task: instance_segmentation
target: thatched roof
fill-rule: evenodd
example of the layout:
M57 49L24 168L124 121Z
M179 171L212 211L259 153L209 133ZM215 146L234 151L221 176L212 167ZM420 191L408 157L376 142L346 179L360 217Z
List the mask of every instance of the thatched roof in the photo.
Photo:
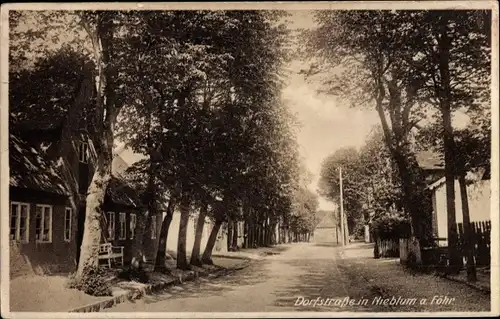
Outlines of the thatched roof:
M40 151L34 146L17 136L9 134L9 157L10 179L10 186L19 188L36 190L51 193L62 195L69 195L68 187L58 170L58 163L49 159Z
M121 178L113 176L107 190L107 194L112 202L118 204L134 207L145 207L141 202L140 195L135 189Z

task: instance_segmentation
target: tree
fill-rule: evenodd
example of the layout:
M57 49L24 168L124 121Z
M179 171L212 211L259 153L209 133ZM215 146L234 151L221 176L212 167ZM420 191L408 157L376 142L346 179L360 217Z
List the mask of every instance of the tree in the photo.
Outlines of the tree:
M361 185L364 189L362 193L364 193L363 203L368 209L367 213L374 213L375 217L382 213L386 212L391 208L401 211L403 207L402 198L402 190L396 166L395 166L390 153L384 141L384 136L381 127L375 126L371 135L359 151L359 162L361 173L363 177ZM365 220L368 220L370 216L365 216Z
M20 31L15 28L12 29L13 45L10 53L13 63L13 67L21 67L26 61L31 62L41 55L55 49L42 42L52 32L56 33L52 38L53 47L66 44L89 56L94 63L98 79L96 83L96 94L94 111L95 115L95 123L93 141L97 157L95 171L87 193L86 208L86 215L81 253L76 276L76 281L86 281L85 271L98 267L98 256L101 231L100 221L102 213L101 207L111 176L111 170L113 139L113 132L120 106L116 99L116 82L117 74L116 70L115 23L119 14L111 11L95 12L72 12L50 11L48 12L38 12L16 13L12 20L14 27L19 26L15 19L34 19L36 27L34 32L30 31ZM62 30L70 31L65 39L61 39ZM36 41L43 43L35 50L28 50L36 45ZM90 95L86 99L93 99Z
M313 232L317 222L316 218L316 214L319 204L317 195L311 191L301 186L297 191L294 197L294 205L292 209L290 226L292 231L295 235L296 238L301 238L301 240L309 240L309 234Z
M453 162L456 172L454 178L458 178L462 205L463 221L466 240L465 244L467 255L467 274L469 282L477 280L474 260L474 245L472 239L472 231L470 223L469 211L466 176L468 172L473 172L481 169L484 170L484 174L489 174L490 169L491 151L490 147L491 143L491 112L489 107L477 108L474 113L469 113L471 120L468 126L462 129L454 130L455 157ZM440 155L444 153L443 139L439 138L443 133L442 123L436 122L421 129L418 136L418 141L422 148L434 148Z
M361 186L364 177L361 175L359 155L355 148L341 148L334 153L323 160L320 175L320 180L319 184L322 195L331 200L337 202L340 200L340 190L339 169L342 168L343 180L343 202L350 231L353 231L355 222L358 218L362 208L364 191Z
M428 95L441 113L444 153L448 220L448 236L449 258L453 271L458 271L461 265L461 260L456 250L457 239L454 185L457 172L454 160L457 155L451 118L452 110L458 107L466 107L470 110L488 99L489 92L490 66L491 61L489 44L491 15L485 11L436 11L434 12L414 12L408 15L418 31L413 35L418 44L409 46L414 58L411 65L426 84L424 88Z
M9 84L10 115L9 119L11 130L16 130L26 128L32 129L37 126L37 122L43 123L47 126L57 126L67 115L78 93L79 85L84 78L86 65L92 67L90 61L82 55L68 47L64 47L58 51L48 53L45 57L37 59L31 68L9 68Z
M323 73L334 68L335 74L322 82L327 86L326 93L333 94L350 101L354 107L374 108L380 117L385 143L397 167L403 190L403 201L404 209L411 217L414 234L420 241L422 246L430 242L430 203L425 193L425 183L413 153L409 137L411 131L424 116L429 106L425 93L422 89L424 83L421 77L409 65L408 51L404 49L408 43L413 26L405 21L409 18L402 12L382 11L319 11L315 16L319 25L317 29L305 33L305 43L306 55L319 61L322 70L316 65L316 70L307 73Z
M116 66L114 40L115 27L114 22L116 18L114 12L104 11L96 13L90 12L81 14L82 22L86 27L94 45L94 56L97 63L98 75L96 106L97 121L96 125L97 137L93 144L97 152L97 164L87 194L85 220L80 259L76 274L76 281L86 281L85 275L87 270L97 268L101 230L100 218L103 213L102 208L107 188L111 179L112 150L114 143L114 128L121 105L116 102L116 79L117 73ZM99 47L94 44L100 43Z

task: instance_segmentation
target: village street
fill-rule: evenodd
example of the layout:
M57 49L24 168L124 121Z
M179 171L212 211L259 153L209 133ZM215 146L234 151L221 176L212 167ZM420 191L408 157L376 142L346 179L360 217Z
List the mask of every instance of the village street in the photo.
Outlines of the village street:
M202 279L182 285L136 301L118 305L114 308L106 309L107 312L140 312L144 311L159 312L255 312L326 311L370 311L387 312L410 311L489 311L490 307L489 297L464 285L430 275L413 274L406 272L396 259L373 259L371 244L353 243L346 248L326 246L310 243L300 243L277 246L288 248L259 260L252 261L249 266L228 276L215 279ZM425 298L427 304L420 304Z

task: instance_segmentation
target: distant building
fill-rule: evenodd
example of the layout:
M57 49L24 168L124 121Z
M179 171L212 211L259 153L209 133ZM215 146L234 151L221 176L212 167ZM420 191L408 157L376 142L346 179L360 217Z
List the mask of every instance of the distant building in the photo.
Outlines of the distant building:
M314 235L313 239L315 243L328 244L341 244L341 236L340 229L337 216L337 211L319 211L317 215L323 215L319 222L314 231Z

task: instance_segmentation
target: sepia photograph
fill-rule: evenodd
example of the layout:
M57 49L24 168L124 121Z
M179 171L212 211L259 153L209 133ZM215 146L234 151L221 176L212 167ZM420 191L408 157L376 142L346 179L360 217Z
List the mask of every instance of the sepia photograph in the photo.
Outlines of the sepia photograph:
M499 313L498 36L498 3L490 1L343 2L67 3L2 5L1 106L1 314L6 318L180 318L438 316L491 316Z

